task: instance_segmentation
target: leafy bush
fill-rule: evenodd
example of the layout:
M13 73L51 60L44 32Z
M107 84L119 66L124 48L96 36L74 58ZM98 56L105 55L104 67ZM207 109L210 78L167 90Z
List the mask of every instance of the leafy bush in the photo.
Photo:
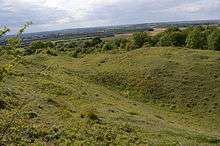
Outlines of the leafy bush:
M184 46L185 44L186 39L186 35L183 32L179 31L176 31L172 32L166 32L160 37L159 41L159 45L162 46Z
M136 49L136 47L133 42L134 41L128 41L126 44L126 50L128 51Z
M153 41L154 45L156 43L160 46L184 46L185 44L186 39L187 35L177 27L171 27L169 28L164 32L157 34L154 38L154 43Z
M8 64L5 65L1 67L0 68L0 81L2 81L5 76L11 74L11 70L13 66L14 65Z
M102 50L107 51L115 49L114 48L114 44L113 46L112 42L106 42L103 47Z
M50 48L45 52L49 55L54 56L58 56L57 52L53 49Z
M72 58L77 58L78 56L78 52L76 51L74 51L70 53L69 56L74 57Z
M170 34L166 33L164 33L159 39L159 43L158 41L159 46L172 46L172 40L170 36Z
M45 42L41 41L35 41L30 44L28 50L26 51L30 54L37 52L40 52L42 49L47 48L54 48L55 46L53 42L49 41Z
M21 46L21 40L20 40L16 38L8 38L7 41L8 46L9 44L9 48L13 49L18 48Z
M195 28L194 30L190 32L186 40L186 43L188 48L197 49L203 49L207 48L207 38L204 32L203 33L203 28L202 30L199 26L199 28Z
M55 44L51 41L46 41L45 43L44 41L44 46L47 48L54 48L55 46Z
M45 46L44 42L40 41L35 41L31 43L29 47L29 49L30 53L34 53L38 50L43 49Z
M127 39L121 38L117 38L119 39L114 39L112 43L114 44L112 45L119 49L125 49L126 47L126 43L129 41Z
M145 42L149 42L150 40L150 38L146 32L136 32L138 33L134 33L132 36L132 42L135 48L141 48L144 44Z
M96 37L92 39L91 42L91 43L93 47L103 42L102 41L99 37L98 37Z
M76 41L70 41L67 45L68 48L76 48L77 46L77 45ZM61 46L64 46L64 44L61 44Z
M217 29L211 33L208 37L208 49L215 50L216 50L220 51L220 30L218 29Z

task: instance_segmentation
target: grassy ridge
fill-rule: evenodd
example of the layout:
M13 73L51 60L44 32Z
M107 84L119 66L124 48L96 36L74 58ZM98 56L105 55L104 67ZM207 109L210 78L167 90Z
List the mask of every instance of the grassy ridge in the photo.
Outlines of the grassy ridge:
M1 113L0 122L0 144L7 145L12 144L16 145L23 144L28 145L33 144L50 145L48 144L65 145L71 144L78 145L107 145L111 144L120 145L126 145L130 144L137 145L182 145L194 145L198 144L217 145L220 143L219 114L219 105L220 89L219 78L220 74L219 57L219 52L168 48L154 48L150 49L142 49L120 54L102 53L88 55L83 58L74 59L64 55L60 55L55 57L43 54L39 54L25 57L21 63L13 68L11 74L4 79L4 82L0 83L1 90L0 95ZM2 56L1 63L7 62L11 58Z
M219 75L220 77L219 52L191 50L185 49L163 48L149 48L147 49L142 49L120 54L113 54L92 55L84 58L75 63L73 68L80 76L89 78L97 83L103 84L114 88L118 88L124 91L128 91L128 95L132 98L137 98L137 96L133 96L132 93L139 94L144 100L148 101L159 102L171 105L173 109L177 109L185 111L187 110L191 110L202 113L211 113L215 114L219 112L219 108L220 86L220 82Z

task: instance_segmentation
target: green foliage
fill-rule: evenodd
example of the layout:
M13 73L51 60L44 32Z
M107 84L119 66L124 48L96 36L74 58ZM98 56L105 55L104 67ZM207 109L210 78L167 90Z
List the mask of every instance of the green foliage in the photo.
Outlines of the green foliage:
M0 31L0 37L1 37L6 34L6 33L10 31L10 29L6 27L5 27L1 30Z
M145 32L138 32L133 34L131 40L132 38L132 42L135 48L141 48L144 44L145 42L149 42L150 40L150 39L149 35Z
M91 42L91 43L93 47L103 42L102 41L100 38L96 37L92 39Z
M10 49L15 49L21 47L21 40L16 38L8 38L7 41L7 43Z
M159 44L158 42L159 46L172 46L172 39L170 35L171 34L166 33L162 35L159 39Z
M9 64L7 64L2 67L0 67L0 83L2 81L5 76L11 74L11 70L13 67L13 65Z
M54 145L177 145L181 143L183 145L219 145L220 141L218 137L220 131L219 122L219 94L218 90L219 84L218 80L219 74L219 52L215 51L202 51L186 49L168 48L144 48L130 52L110 53L106 52L90 54L80 59L72 59L69 55L64 53L56 57L40 53L29 56L25 56L23 63L18 65L13 68L15 74L0 84L0 145L43 145L47 144ZM5 55L1 57L1 64L11 61L11 57ZM75 51L75 49L69 49L67 53ZM81 48L79 52L81 56Z
M126 50L129 51L136 49L137 49L133 42L134 41L128 41L126 44Z
M113 42L106 42L103 46L102 50L107 51L112 50L116 47L111 43Z
M27 54L37 53L42 51L44 49L50 48L54 48L55 46L53 42L49 41L43 42L45 41L35 41L31 43L28 48L26 52L27 52Z
M126 45L128 42L128 40L123 38L117 38L119 39L114 39L113 42L112 42L115 47L119 49L126 49Z
M37 50L45 48L45 43L42 41L35 41L31 43L29 47L32 51L33 49L33 53L34 52Z
M206 49L207 47L207 37L203 31L203 29L199 27L200 28L195 28L194 30L190 32L186 40L187 45L186 43L186 45L188 48L197 49Z
M169 32L167 33L172 32L179 32L181 30L177 27L170 27L164 32Z
M78 52L77 51L73 51L68 55L74 58L77 58L78 56Z
M56 50L54 49L48 48L50 49L47 49L46 53L49 55L54 56L58 56L58 54Z
M21 35L33 24L30 20L30 22L27 22L18 30L17 35L17 39L21 40L19 39L21 39Z
M208 48L211 50L216 50L220 51L220 29L217 29L213 31L208 37Z
M77 45L76 41L70 41L67 45L68 48L76 48L77 46ZM64 45L64 44L63 43L63 45Z
M165 32L160 36L158 44L161 46L180 46L180 47L185 45L186 37L186 36L183 32L179 31L174 31L168 30L170 31Z

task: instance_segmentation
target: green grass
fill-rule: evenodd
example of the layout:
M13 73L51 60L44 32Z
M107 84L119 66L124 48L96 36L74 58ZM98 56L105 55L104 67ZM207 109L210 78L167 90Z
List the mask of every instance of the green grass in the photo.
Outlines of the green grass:
M0 110L0 145L96 145L199 145L220 145L220 62L220 52L171 48L144 48L135 51L116 53L111 52L86 55L82 58L72 58L66 55L51 56L44 54L39 54L31 56L27 56L23 59L22 63L13 68L12 75L6 76L0 86L0 104L4 105ZM1 64L7 63L11 58L7 56L2 56L0 60Z

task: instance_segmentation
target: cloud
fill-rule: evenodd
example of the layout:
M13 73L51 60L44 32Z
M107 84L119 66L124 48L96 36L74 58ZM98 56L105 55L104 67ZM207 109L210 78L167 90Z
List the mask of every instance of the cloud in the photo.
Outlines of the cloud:
M31 31L42 31L60 29L79 27L101 26L104 25L114 25L136 23L148 22L165 21L170 21L204 19L219 19L220 17L219 9L220 9L220 0L0 0L1 7L0 12L0 26L7 25L13 28L13 32L16 29L26 21L33 21L35 25L31 27Z

